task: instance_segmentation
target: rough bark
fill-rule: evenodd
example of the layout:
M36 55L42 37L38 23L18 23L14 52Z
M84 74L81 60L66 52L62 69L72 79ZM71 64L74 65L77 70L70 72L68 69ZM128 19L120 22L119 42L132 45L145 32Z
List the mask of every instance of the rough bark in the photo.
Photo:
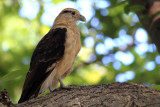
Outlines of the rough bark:
M139 5L144 6L144 9L142 10L136 11L136 13L138 16L142 25L147 31L152 41L156 46L159 53L160 53L160 1L158 0L129 0L130 4L135 5ZM144 19L144 16L148 17L148 20Z
M74 107L86 107L90 106L99 107L144 107L160 107L160 92L150 88L146 87L145 86L141 84L131 83L114 83L112 84L108 84L89 86L71 86L71 88L69 89L56 89L55 91L45 95L37 97L25 102L15 105L17 107L63 107L67 106Z
M11 101L10 100L9 95L6 89L5 89L1 91L0 92L0 107L6 107L11 105Z

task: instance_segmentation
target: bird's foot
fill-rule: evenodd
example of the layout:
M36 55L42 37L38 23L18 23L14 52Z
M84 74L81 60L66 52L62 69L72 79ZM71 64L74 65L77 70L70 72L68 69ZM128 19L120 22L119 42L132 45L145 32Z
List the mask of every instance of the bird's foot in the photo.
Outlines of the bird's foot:
M70 90L72 88L68 86L60 86L61 90L62 89Z
M60 86L61 89L65 89L70 90L71 88L72 87L66 86L64 85L61 79L60 80L59 78Z

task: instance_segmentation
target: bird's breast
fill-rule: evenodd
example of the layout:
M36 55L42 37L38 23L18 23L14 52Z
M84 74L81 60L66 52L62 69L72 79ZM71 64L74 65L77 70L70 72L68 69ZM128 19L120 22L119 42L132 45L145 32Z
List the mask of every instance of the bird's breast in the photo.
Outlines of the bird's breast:
M68 29L67 32L67 34L65 46L65 52L68 52L73 55L74 54L76 54L79 49L80 51L81 46L80 37L79 30L72 29Z

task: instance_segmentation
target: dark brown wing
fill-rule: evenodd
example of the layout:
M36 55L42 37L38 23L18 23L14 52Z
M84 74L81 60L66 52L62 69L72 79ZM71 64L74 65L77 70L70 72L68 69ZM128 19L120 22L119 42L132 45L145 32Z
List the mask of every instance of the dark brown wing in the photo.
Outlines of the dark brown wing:
M28 74L27 74L25 82L23 88L22 94L20 99L18 103L24 102L32 97L37 97L41 86L42 84L54 68L51 70L46 72L47 68L48 68L54 63L62 58L64 54L65 48L64 44L66 39L66 33L67 29L65 28L57 28L55 29L51 29L41 40L38 44L34 51L31 59L30 68Z

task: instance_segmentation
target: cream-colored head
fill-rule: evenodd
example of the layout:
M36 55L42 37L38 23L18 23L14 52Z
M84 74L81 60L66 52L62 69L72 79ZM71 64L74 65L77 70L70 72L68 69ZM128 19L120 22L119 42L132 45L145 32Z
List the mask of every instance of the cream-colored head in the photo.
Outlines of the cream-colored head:
M78 10L71 8L67 8L63 10L62 10L60 14L58 15L65 15L70 18L73 18L73 20L77 21L81 20L79 21L86 21L86 19L83 15L82 16Z
M71 8L66 8L62 10L57 17L54 22L54 24L58 24L62 23L60 24L64 23L62 24L69 23L67 24L72 23L76 23L78 21L86 21L86 19L83 15L82 16L78 10Z

